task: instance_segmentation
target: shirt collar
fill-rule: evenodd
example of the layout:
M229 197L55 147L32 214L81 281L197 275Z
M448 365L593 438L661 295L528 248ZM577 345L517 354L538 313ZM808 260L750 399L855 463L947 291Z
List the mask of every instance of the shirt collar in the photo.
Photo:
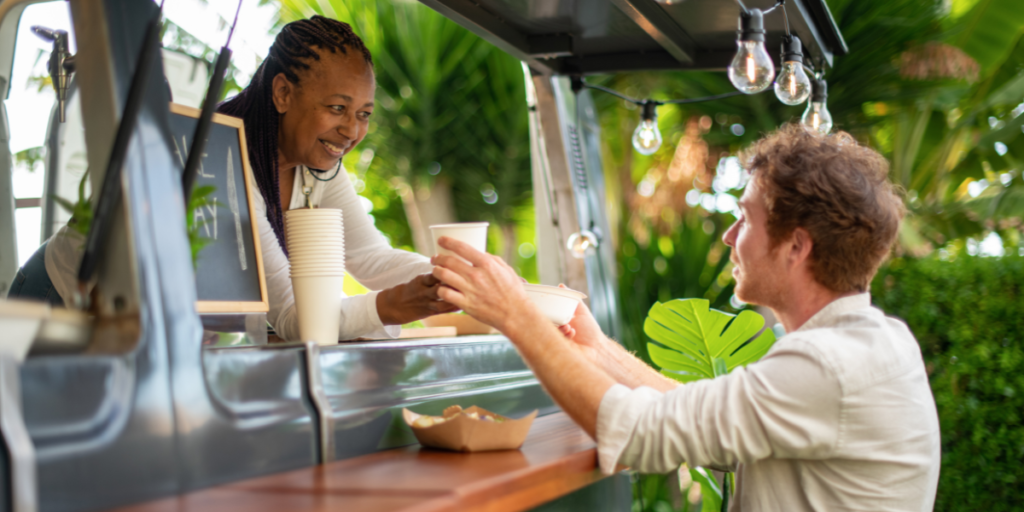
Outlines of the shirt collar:
M834 323L838 317L848 312L870 307L871 303L870 294L867 292L839 298L830 303L816 313L797 330L797 332L828 326Z

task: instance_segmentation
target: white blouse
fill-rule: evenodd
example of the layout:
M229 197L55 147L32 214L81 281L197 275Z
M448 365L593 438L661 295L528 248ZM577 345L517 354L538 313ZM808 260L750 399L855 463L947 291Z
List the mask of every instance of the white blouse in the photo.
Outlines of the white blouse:
M304 208L306 198L302 192L303 181L312 186L311 203L322 208L334 208L343 210L346 272L372 291L364 295L344 297L341 302L339 340L349 340L362 337L379 338L396 338L401 332L400 326L383 326L376 309L376 297L381 290L405 283L419 275L431 272L433 267L425 256L391 247L365 211L343 166L333 180L323 182L306 175L305 167L298 167L295 173L289 209ZM267 218L265 203L255 181L251 180L253 204L258 227L269 298L268 320L282 339L292 341L300 339L297 316L289 271L289 262L280 245ZM72 300L84 237L64 225L49 241L45 255L46 272L68 307L72 307Z
M396 338L401 332L400 326L383 326L376 309L376 297L381 290L405 283L419 275L431 272L433 268L426 257L412 252L392 248L374 225L370 216L365 212L346 170L343 166L334 179L326 182L317 180L306 174L306 168L300 166L295 173L289 210L305 207L306 198L302 191L304 182L312 187L310 202L320 208L334 208L342 210L345 245L345 260L346 272L372 291L367 294L342 298L339 340L348 340L361 337L382 338ZM289 273L289 263L267 219L266 207L257 185L253 181L252 188L270 304L268 320L283 340L299 340L298 321ZM333 171L321 174L331 177Z

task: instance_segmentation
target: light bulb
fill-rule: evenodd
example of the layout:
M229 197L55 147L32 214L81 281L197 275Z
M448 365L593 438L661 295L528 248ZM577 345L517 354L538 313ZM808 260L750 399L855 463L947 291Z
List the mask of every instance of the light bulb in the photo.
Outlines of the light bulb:
M577 259L583 259L587 256L594 254L599 244L598 239L595 233L589 230L582 230L571 235L567 241L567 248L572 256Z
M632 139L633 145L637 152L644 155L650 155L654 153L659 149L662 142L662 136L657 126L656 111L657 104L649 101L643 104L643 112L641 121L635 130Z
M636 151L644 155L650 155L656 152L659 148L662 142L662 137L655 120L651 120L645 119L640 122L633 134L632 141L634 147Z
M814 80L812 95L807 108L802 117L801 122L809 128L815 130L824 135L829 133L833 125L833 121L831 115L828 111L826 106L827 94L827 87L824 80Z
M740 15L740 37L737 41L737 52L728 70L729 79L738 90L747 94L753 94L761 92L771 85L775 72L773 63L764 45L764 34L762 12L758 9L750 9L749 12Z
M783 65L774 85L776 95L780 101L788 105L797 105L807 100L811 92L811 82L803 68L802 61L801 44L799 39L794 35L782 44L782 57Z
M802 117L802 123L808 127L815 130L824 135L830 132L833 123L832 118L826 107L825 101L817 102L808 102L808 106Z
M776 95L780 101L788 105L797 105L807 100L811 92L811 84L809 78L803 69L803 64L790 61L783 64L782 69L774 85Z

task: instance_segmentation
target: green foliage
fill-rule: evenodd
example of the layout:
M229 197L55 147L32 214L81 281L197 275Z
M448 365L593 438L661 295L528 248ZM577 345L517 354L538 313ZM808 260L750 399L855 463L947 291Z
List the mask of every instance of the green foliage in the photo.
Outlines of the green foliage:
M623 342L626 347L650 364L643 327L648 312L657 301L668 301L675 297L700 297L710 301L710 307L726 310L731 308L729 302L733 288L728 248L721 241L721 237L734 219L731 215L718 213L712 214L694 209L686 214L675 231L643 246L636 240L624 225L620 231L619 270L620 307L624 318L625 334Z
M515 224L517 208L528 202L531 188L527 108L525 98L525 82L521 63L446 17L418 3L377 0L282 0L282 22L319 14L350 23L373 54L377 84L377 109L365 145L374 148L377 156L369 170L388 178L396 177L415 189L428 187L436 180L446 181L452 188L454 208L460 220L489 220L500 225Z
M218 56L220 49L208 45L170 20L164 18L161 37L161 44L163 48L181 53L203 61L206 65L208 72L212 72L214 63ZM224 84L220 99L222 100L241 91L243 87L238 82L239 69L233 63L229 63L228 67L225 73ZM220 19L223 24L230 25L228 20Z
M981 0L955 24L950 40L970 55L985 69L992 69L1003 63L1024 29L1024 11L1019 0Z
M722 489L720 489L717 481L711 473L704 468L698 468L690 469L690 475L694 482L700 484L701 488L702 506L702 512L718 512L724 510L723 503L728 499L723 497Z
M765 321L762 315L747 309L735 315L711 309L707 299L678 299L663 303L654 304L644 324L644 332L658 344L648 343L649 356L660 367L663 374L684 383L722 376L736 368L759 360L777 340L772 329L763 329ZM729 492L723 493L714 477L706 469L697 467L689 470L691 478L701 485L703 512L712 512L728 509ZM723 484L728 490L732 485L732 476L727 472Z
M78 198L74 203L64 198L53 195L54 201L69 213L71 217L68 222L68 226L77 232L83 235L87 235L90 228L93 216L93 210L85 189L88 182L89 173L87 169L80 180L78 187Z
M45 157L45 148L42 146L35 147L26 149L14 154L14 160L16 165L25 166L30 172L34 171L37 165L44 163Z
M1024 479L1024 401L1024 317L1024 257L1014 255L1001 258L958 257L949 262L938 259L895 259L875 277L872 288L873 302L889 314L905 319L920 344L940 417L942 446L942 464L935 511L966 510L1007 511L1024 509L1024 498L1019 491Z
M193 268L197 268L199 254L202 249L209 244L212 240L200 235L200 229L211 219L205 219L197 223L195 219L195 211L209 204L213 204L217 206L222 206L219 202L209 200L211 196L215 191L216 187L212 185L204 185L194 188L187 204L186 213L186 225L192 260Z
M764 317L751 310L745 310L735 315L711 309L706 299L677 299L669 302L654 304L644 325L644 331L652 339L662 345L648 344L648 350L654 363L662 368L662 373L681 382L687 382L724 375L736 367L745 365L758 360L768 351L776 339L772 329L764 329Z

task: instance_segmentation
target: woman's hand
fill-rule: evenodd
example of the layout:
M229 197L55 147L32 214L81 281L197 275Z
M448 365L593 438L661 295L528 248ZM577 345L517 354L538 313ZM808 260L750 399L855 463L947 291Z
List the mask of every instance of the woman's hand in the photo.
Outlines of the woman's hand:
M400 325L438 314L457 311L458 307L441 300L438 295L438 291L441 286L440 281L431 274L422 274L409 282L382 291L377 295L376 304L379 317L384 325Z
M478 251L467 244L448 237L442 237L437 241L441 247L453 251L461 257L450 255L436 255L431 260L436 265L433 274L445 284L439 291L439 297L453 304L483 323L490 325L508 335L510 329L516 321L547 322L527 296L522 281L512 268L499 257Z

